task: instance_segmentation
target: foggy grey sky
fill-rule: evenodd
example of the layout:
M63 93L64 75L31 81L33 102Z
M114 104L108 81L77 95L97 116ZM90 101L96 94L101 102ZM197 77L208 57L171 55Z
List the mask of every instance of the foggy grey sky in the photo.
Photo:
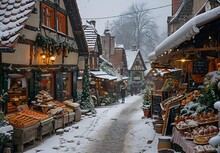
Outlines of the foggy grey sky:
M78 7L80 12L81 18L89 18L106 17L119 15L123 13L127 12L128 8L134 3L137 3L142 2L146 4L148 9L149 8L153 8L171 4L171 0L77 0ZM155 19L155 21L159 28L159 33L166 32L167 30L167 17L171 15L171 6L166 7L150 11L150 13ZM102 19L96 20L96 28L98 31L100 35L102 35L107 25L110 26L111 22L118 18L112 18L110 19ZM83 24L85 23L85 20L82 20ZM109 24L106 23L109 22Z

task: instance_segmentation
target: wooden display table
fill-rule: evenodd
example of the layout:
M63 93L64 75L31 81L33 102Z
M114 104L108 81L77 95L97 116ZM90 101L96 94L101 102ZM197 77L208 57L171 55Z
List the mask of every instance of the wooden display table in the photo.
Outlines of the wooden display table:
M37 132L39 125L39 123L38 123L36 124L35 124L31 126L25 128L21 128L13 127L13 134L12 141L14 145L16 145L18 153L19 152L23 152L24 146L24 144L29 143L27 142L31 142L34 143L37 137Z

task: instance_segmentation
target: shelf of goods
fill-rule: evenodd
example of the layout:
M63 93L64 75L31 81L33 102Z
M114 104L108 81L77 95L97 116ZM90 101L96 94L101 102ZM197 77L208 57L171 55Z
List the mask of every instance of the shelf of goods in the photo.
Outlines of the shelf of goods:
M22 88L23 89L19 89L19 91L15 91L9 90L8 93L8 99L9 97L8 101L7 110L8 113L12 113L17 111L17 106L22 105L20 104L26 103L26 98L27 100L26 94L26 90Z

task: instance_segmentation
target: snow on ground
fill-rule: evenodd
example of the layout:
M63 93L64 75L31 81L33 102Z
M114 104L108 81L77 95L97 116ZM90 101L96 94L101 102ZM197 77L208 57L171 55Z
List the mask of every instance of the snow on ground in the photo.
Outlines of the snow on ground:
M126 107L124 106L134 103L134 105L140 105L141 107L142 101L142 95L135 95L133 96L129 96L125 98L126 104L117 103L108 106L104 106L96 108L98 114L87 116L83 116L81 121L75 123L65 128L69 132L64 132L64 134L60 135L53 134L49 136L44 137L41 141L36 141L35 146L26 146L24 153L38 153L36 152L43 153L87 153L86 149L92 142L100 140L105 136L101 132L103 128L108 128L111 124L119 115ZM145 153L157 153L157 141L159 135L155 133L151 124L152 120L147 118L142 119L143 115L141 108L132 118L132 122L126 135L125 146L125 153L135 153L140 150ZM133 102L139 100L139 104ZM152 143L149 141L153 141Z

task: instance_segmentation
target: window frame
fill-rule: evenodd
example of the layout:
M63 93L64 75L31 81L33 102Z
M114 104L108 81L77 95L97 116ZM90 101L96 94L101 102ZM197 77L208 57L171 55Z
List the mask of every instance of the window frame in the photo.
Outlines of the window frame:
M55 29L55 10L51 7L43 3L42 6L42 22L41 20L42 25L43 25L50 28Z
M67 34L67 20L65 19L67 19L65 14L64 14L60 12L58 10L56 14L57 18L57 31L62 33Z

